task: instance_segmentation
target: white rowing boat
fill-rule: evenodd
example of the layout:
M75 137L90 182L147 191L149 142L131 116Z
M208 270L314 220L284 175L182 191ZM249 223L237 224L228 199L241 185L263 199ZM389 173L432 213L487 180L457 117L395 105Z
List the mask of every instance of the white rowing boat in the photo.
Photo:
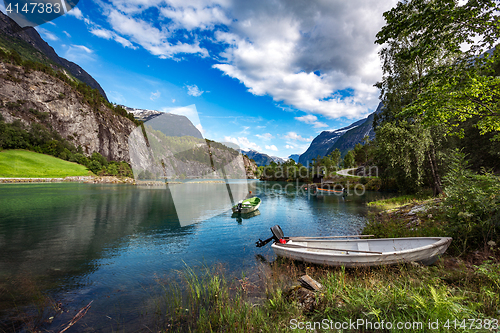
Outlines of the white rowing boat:
M421 237L399 238L369 239L337 239L341 238L349 238L350 236L326 237L284 237L279 225L271 228L275 242L271 245L275 253L279 256L310 263L349 267L360 266L370 266L396 264L407 262L418 262L425 265L431 265L446 251L452 240L448 237Z

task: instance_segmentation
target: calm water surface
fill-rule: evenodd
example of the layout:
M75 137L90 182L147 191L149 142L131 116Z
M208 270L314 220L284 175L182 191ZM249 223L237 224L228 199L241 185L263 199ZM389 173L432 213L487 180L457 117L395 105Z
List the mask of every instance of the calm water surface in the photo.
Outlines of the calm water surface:
M297 191L296 186L288 186L286 192L279 183L249 182L249 188L263 200L259 215L246 219L233 218L230 210L204 221L181 228L169 190L125 185L101 185L72 183L52 184L6 184L0 186L0 315L4 320L12 315L15 305L13 300L20 291L32 288L42 291L63 304L68 312L58 316L52 324L53 329L68 322L76 311L93 300L92 309L72 330L109 331L113 329L129 331L136 330L142 313L147 311L157 277L175 277L175 271L188 266L223 264L227 272L237 274L250 271L258 264L257 253L272 261L274 257L270 246L255 248L256 240L270 237L269 227L279 223L286 236L345 235L358 234L364 226L367 209L365 203L380 197L380 193L368 192L361 196L350 196L345 200L334 194L312 196ZM210 184L192 184L191 186L210 186Z

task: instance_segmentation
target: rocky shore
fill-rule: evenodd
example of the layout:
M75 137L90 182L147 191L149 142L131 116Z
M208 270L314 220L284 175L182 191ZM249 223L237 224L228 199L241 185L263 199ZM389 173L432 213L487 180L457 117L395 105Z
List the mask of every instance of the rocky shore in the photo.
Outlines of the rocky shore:
M72 177L56 178L0 178L0 183L51 183L70 182L93 183L109 183L116 184L120 183L127 184L135 184L135 179L131 178L120 178L112 176L70 176Z
M72 177L56 178L0 178L0 183L54 183L69 182L92 183L99 184L97 183L108 184L126 184L148 186L162 186L166 183L159 181L136 181L135 179L126 177L102 176L70 176ZM201 181L192 181L188 183L225 183L224 181L214 180ZM183 184L180 182L170 181L166 184Z

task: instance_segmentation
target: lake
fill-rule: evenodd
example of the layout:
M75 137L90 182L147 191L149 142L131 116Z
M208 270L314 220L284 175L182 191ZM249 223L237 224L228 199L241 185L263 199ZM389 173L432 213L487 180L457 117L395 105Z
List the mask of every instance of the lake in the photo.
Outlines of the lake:
M73 327L72 332L85 330L106 332L113 329L132 331L139 328L142 316L150 307L151 295L158 277L176 278L175 270L206 265L223 264L227 273L236 275L253 270L260 262L255 256L259 254L270 260L275 260L271 247L256 248L255 243L259 238L265 239L271 236L270 227L279 223L286 236L347 235L358 234L364 226L367 209L365 203L381 197L382 193L370 192L345 198L335 194L315 195L302 191L294 184L249 181L249 189L263 200L258 215L247 219L234 218L229 207L223 213L187 226L181 226L170 191L164 188L116 185L69 183L43 184L5 184L0 187L0 329L7 330L14 315L25 310L24 305L30 294L44 293L60 303L66 312L56 317L48 328L54 329L68 323L78 310L93 300L92 307L82 320ZM192 184L189 186L208 188L214 184ZM204 208L204 201L200 199L200 207Z

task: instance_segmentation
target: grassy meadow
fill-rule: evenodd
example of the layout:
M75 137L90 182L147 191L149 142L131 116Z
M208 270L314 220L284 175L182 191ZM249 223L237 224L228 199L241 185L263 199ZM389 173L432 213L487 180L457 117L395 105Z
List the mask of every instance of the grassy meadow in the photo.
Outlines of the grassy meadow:
M84 176L89 175L88 169L84 166L76 163L65 161L64 160L47 155L24 150L5 150L0 152L0 177L25 178L54 178L70 176Z

